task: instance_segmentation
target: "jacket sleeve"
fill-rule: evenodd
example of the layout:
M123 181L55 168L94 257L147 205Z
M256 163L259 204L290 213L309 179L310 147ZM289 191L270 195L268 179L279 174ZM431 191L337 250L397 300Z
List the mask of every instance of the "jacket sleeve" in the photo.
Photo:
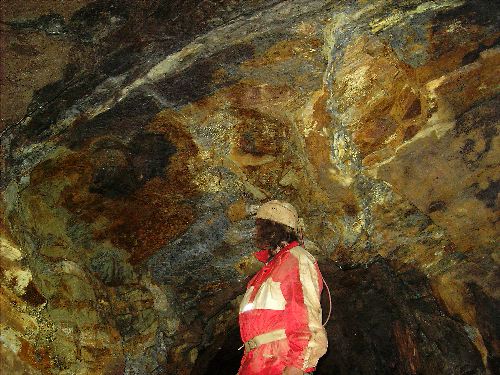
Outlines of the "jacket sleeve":
M322 318L320 300L322 285L322 278L316 262L312 256L302 248L298 247L291 250L290 261L294 262L290 268L289 276L283 286L283 293L286 301L285 310L285 330L289 344L289 351L285 360L286 366L296 367L306 371L313 371L320 357L325 354L327 347L327 336L321 321Z

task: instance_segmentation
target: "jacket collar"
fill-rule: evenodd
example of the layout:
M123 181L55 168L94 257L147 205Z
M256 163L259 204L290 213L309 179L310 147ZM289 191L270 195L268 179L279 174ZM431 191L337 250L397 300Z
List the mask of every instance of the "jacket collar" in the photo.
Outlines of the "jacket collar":
M264 249L253 253L256 258L256 259L263 263L267 263L270 259L271 258L270 251L266 249ZM276 256L280 256L288 251L293 248L299 245L298 241L293 241L284 247L280 249L280 250L276 255Z

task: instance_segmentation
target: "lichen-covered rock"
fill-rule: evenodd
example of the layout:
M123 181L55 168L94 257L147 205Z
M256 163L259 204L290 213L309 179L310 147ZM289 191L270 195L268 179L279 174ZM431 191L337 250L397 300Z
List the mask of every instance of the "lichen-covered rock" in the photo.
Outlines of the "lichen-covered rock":
M1 299L0 370L7 373L46 374L174 374L236 373L239 359L236 307L247 280L260 266L252 256L253 216L258 205L271 197L294 203L306 223L306 246L320 261L333 295L333 316L328 328L331 349L316 370L321 374L496 374L499 362L498 333L498 181L499 175L498 110L498 9L482 0L337 2L323 1L103 1L44 10L41 4L16 16L10 13L4 27L9 28L9 78L15 73L15 60L26 57L18 72L26 75L26 66L40 63L41 55L31 56L17 41L33 34L31 42L52 57L52 44L65 46L54 65L40 65L43 70L24 91L8 85L13 95L7 112L3 110L0 243Z

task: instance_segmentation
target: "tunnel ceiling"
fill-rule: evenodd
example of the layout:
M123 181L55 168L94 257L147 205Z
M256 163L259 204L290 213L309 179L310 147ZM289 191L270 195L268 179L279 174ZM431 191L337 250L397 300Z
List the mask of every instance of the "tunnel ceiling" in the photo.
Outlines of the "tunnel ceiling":
M333 316L327 326L330 348L318 367L318 374L497 374L500 367L498 263L499 218L499 6L492 1L369 1L267 0L169 1L165 0L41 2L2 1L1 179L0 262L1 291L0 371L7 374L235 374L240 356L235 308L249 278L258 268L252 243L253 213L258 204L273 197L294 203L306 223L306 248L317 257L332 291Z

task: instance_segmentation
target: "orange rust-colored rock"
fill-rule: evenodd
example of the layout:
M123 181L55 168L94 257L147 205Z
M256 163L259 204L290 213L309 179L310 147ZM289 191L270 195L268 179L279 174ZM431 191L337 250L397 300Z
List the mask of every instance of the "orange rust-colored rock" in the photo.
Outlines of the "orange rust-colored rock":
M242 64L244 68L257 68L273 64L277 64L296 57L313 60L318 49L322 46L323 42L320 40L315 38L309 39L305 38L303 39L290 40L282 41L272 46L257 58L246 61Z
M325 131L328 129L332 121L332 118L327 110L327 101L329 97L329 93L324 87L313 104L311 119L304 119L312 124L306 131L305 143L308 156L311 163L314 167L318 174L323 174L327 172L328 168L332 167L330 158L331 144Z
M426 105L422 103L419 84L415 82L413 69L400 61L392 50L380 40L375 37L363 36L356 40L347 48L332 91L339 102L338 106L340 114L352 132L353 140L358 147L366 165L373 163L374 153L383 153L385 149L390 153L404 141L416 134L416 130L421 126L421 121L426 118Z
M245 203L243 200L239 200L229 207L228 212L228 217L234 222L241 220L247 216L246 207Z
M101 196L88 190L95 167L87 155L80 153L71 154L63 160L59 160L56 166L52 161L43 164L32 173L32 186L48 182L49 177L54 184L60 181L67 184L61 195L61 203L71 211L77 213L78 217L88 223L95 223L104 218L105 227L95 226L94 237L100 240L108 239L117 246L131 253L131 262L136 263L152 254L168 242L167 241L185 230L194 217L194 213L188 205L178 202L181 197L191 197L196 195L196 189L191 183L191 173L188 168L187 161L196 157L196 148L182 130L174 126L176 125L160 115L151 125L151 129L159 133L166 132L177 148L177 153L172 158L164 178L155 178L149 181L125 201L119 198L115 199Z
M420 365L421 360L415 344L415 339L411 330L403 326L398 320L394 326L394 335L398 346L398 350L401 357L403 361L407 361L407 370L409 374L416 374L418 369Z

